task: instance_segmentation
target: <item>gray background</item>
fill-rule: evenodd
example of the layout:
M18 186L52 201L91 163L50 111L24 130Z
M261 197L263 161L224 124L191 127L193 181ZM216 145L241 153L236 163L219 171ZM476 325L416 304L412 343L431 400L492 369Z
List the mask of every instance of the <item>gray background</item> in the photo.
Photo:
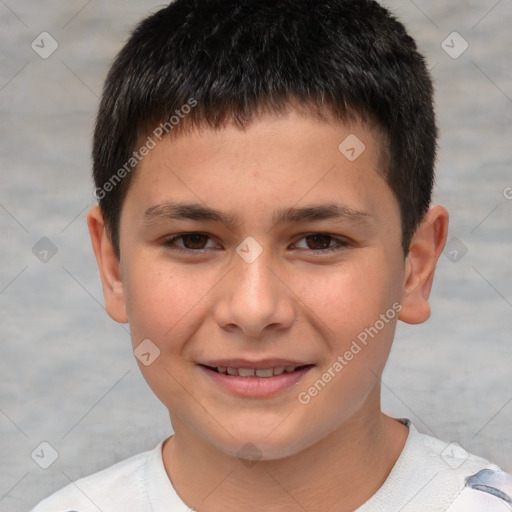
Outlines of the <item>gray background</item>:
M130 348L128 329L111 321L104 311L102 293L85 223L86 210L94 203L90 173L90 141L96 107L108 66L136 22L157 8L157 2L80 0L39 2L0 0L0 40L1 178L0 201L1 244L0 293L1 312L0 477L0 511L26 511L40 499L77 478L153 446L171 431L166 411L149 390L140 375ZM392 415L410 417L422 431L459 444L512 472L512 271L512 201L504 196L505 187L512 187L512 131L511 0L437 2L399 0L385 2L407 26L428 59L435 80L441 137L435 202L446 205L451 213L449 254L441 257L432 296L433 318L421 326L400 325L392 354L384 375L384 409ZM30 456L43 440L48 442L57 450L59 458L45 471ZM60 46L51 56L44 60L30 46L42 31L48 31ZM454 60L440 45L455 30L470 44L462 55ZM44 236L54 243L58 252L46 262L40 261L31 249ZM454 37L447 39L453 53L463 47Z

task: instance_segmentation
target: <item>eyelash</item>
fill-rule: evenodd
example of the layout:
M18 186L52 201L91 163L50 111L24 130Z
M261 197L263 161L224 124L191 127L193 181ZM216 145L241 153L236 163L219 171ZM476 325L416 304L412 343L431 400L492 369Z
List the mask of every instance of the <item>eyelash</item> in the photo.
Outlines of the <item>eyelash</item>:
M179 247L175 245L176 241L188 235L200 235L205 236L211 241L211 237L205 233L197 232L189 232L176 235L163 241L163 245L168 248L175 251L189 254L192 253L197 253L202 254L209 249L192 249ZM303 236L299 241L311 236L321 236L328 237L339 245L335 247L330 247L323 249L299 249L302 250L307 250L311 252L323 254L335 252L345 249L350 243L342 238L338 238L326 233L316 232L314 233L309 233Z

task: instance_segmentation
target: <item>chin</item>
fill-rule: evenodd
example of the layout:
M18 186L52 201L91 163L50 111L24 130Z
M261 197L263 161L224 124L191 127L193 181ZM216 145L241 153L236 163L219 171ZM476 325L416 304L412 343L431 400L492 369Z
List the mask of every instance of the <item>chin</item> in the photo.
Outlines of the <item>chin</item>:
M211 436L207 439L215 448L224 453L248 461L254 460L268 461L282 459L293 456L313 445L321 439L317 430L309 435L304 430L304 423L292 425L287 424L285 415L280 417L280 422L273 422L271 428L263 428L264 422L254 420L250 423L245 423L243 428L228 430L232 437L224 431L222 436L213 438Z

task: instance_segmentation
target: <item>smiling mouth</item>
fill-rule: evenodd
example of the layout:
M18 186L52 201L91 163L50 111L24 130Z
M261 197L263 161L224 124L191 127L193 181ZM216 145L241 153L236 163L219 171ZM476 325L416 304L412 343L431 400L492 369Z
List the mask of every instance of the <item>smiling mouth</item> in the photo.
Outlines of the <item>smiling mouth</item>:
M294 361L260 361L256 363L232 360L234 361L210 361L211 366L203 363L198 365L209 379L225 392L239 397L251 399L260 399L271 398L290 389L301 381L304 377L315 365L311 364L305 365L301 364L286 366L282 363L294 363ZM249 366L259 366L253 369Z
M279 367L261 369L247 368L236 368L223 366L213 367L205 365L200 365L214 372L228 376L234 376L252 378L268 378L281 375L284 373L292 373L313 366L311 363L310 365Z

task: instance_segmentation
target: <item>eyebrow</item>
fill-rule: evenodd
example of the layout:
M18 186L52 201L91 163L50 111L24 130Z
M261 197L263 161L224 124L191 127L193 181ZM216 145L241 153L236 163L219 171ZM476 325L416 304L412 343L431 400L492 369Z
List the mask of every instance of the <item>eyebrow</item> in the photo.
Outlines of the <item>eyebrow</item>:
M371 215L367 212L355 209L343 204L330 202L332 203L317 204L301 207L291 207L275 210L272 217L274 225L310 221L333 220L347 220L358 223L373 224ZM161 219L174 219L181 220L185 219L199 221L213 221L221 223L231 228L240 227L240 220L236 215L217 210L199 203L165 201L147 209L144 214L144 224L151 224Z

